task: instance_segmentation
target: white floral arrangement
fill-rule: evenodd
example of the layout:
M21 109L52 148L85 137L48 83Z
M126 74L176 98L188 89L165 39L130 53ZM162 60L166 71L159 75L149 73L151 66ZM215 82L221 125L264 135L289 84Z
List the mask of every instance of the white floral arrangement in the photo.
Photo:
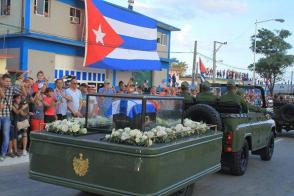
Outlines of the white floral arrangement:
M147 132L142 133L140 130L135 129L133 130L129 128L122 129L116 130L114 129L111 134L105 135L105 139L110 142L125 144L141 146L150 146L155 143L165 143L173 141L182 138L191 136L204 134L210 129L208 125L204 123L200 122L195 122L189 119L185 119L183 125L178 123L175 127L171 128L160 126L154 128Z
M72 118L74 119L66 120L58 120L51 123L49 123L46 125L46 129L48 132L52 132L64 135L76 135L85 134L87 133L87 129L83 126L85 126L85 120L82 118Z

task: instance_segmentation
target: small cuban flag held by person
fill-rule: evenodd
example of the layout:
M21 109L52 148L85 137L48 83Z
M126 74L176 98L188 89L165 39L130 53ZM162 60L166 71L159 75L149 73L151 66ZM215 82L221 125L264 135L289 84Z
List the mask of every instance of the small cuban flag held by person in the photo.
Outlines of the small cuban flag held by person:
M84 66L96 68L120 70L161 70L162 66L157 51L157 23L155 20L143 15L101 0L85 0L86 12L86 40Z
M206 78L206 73L207 71L200 57L199 59L200 71L201 83L205 82Z

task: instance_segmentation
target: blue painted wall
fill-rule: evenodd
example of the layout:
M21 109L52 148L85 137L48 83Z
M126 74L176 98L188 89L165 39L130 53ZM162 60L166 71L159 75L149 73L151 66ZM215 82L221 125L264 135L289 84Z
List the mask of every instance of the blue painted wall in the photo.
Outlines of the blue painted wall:
M25 31L28 32L30 28L30 11L31 11L30 9L31 5L30 7L31 0L25 0L25 6L24 4L25 8L25 12L24 25Z

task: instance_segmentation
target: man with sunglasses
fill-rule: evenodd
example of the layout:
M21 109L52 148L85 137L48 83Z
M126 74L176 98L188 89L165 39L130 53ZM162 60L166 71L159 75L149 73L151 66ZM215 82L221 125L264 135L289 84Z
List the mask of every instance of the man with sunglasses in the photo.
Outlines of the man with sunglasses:
M65 90L65 95L72 98L70 99L72 100L68 101L67 108L68 109L67 114L68 118L77 117L82 117L81 111L82 107L82 96L81 92L78 88L78 83L76 79L75 78L71 79L69 88Z

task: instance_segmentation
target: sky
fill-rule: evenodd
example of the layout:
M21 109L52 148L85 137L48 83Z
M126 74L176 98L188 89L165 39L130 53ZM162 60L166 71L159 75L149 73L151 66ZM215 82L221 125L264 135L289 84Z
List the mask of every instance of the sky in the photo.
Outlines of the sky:
M272 21L258 24L258 29L265 28L272 30L279 30L284 29L288 30L294 34L294 11L293 13L294 0L202 0L135 0L134 10L141 13L181 29L181 32L172 32L171 43L171 58L177 58L178 60L187 62L189 66L188 74L192 72L193 54L191 53L180 54L172 52L192 52L194 48L194 41L197 40L198 44L198 52L211 58L200 57L206 67L212 67L213 44L214 41L227 42L217 53L217 60L224 63L217 63L217 69L232 69L238 71L247 72L252 75L247 68L249 64L253 64L253 53L249 48L251 43L250 38L254 33L256 20L261 21L271 19L281 18L286 21L283 23ZM128 6L127 0L106 0L106 1L126 7ZM287 83L291 76L291 71L294 71L294 66L286 70L283 78ZM294 35L286 40L294 47ZM294 48L287 52L294 55ZM261 57L257 55L257 59Z

